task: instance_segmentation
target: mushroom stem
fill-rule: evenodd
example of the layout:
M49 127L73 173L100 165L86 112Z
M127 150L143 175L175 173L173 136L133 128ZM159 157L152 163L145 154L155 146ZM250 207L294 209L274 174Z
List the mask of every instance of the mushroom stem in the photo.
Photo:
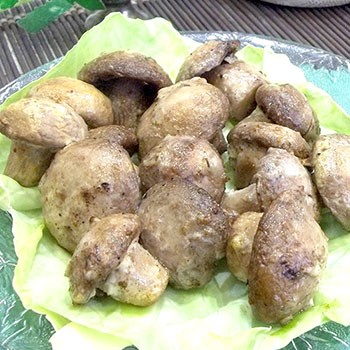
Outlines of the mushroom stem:
M12 178L25 187L31 187L37 185L42 176L50 165L53 155L49 150L41 147L33 146L15 140L12 145L4 173L6 175Z

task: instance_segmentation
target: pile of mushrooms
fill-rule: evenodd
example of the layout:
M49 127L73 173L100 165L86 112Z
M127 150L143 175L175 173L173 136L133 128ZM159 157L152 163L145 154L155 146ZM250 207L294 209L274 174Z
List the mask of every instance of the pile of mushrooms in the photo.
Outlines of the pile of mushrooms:
M76 79L60 77L46 81L32 89L28 97L12 104L0 114L0 131L14 140L5 173L25 186L39 186L42 197L45 223L57 243L72 254L66 273L73 303L85 304L93 297L106 294L118 301L140 306L150 305L160 298L168 286L179 289L201 288L213 278L217 261L226 256L228 268L236 278L248 284L248 296L257 318L268 323L287 322L296 314L310 305L327 262L327 238L319 225L321 207L327 206L346 228L350 228L350 206L347 174L350 167L350 137L343 135L321 136L316 115L303 95L290 85L270 84L261 72L234 57L239 42L209 41L196 49L185 61L174 84L156 61L140 54L120 51L101 56L84 66ZM228 180L221 154L227 150L230 160L228 165L234 171L236 190L224 190ZM222 132L228 120L235 125L225 138Z

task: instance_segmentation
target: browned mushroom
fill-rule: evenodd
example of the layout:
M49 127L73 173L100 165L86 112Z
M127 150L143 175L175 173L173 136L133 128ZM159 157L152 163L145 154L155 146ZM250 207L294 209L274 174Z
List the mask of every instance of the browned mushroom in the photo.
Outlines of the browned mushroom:
M194 77L202 77L204 73L205 73L222 64L226 58L232 59L233 54L236 52L240 45L239 41L220 41L210 40L201 45L196 49L186 58L179 71L176 81L177 82L190 79Z
M86 139L69 146L57 153L53 162L41 180L39 188L41 192L43 205L43 214L46 225L51 233L60 245L72 253L83 236L88 231L91 224L96 218L102 218L115 213L135 213L141 199L140 182L135 168L128 154L118 143L103 139Z
M88 129L83 119L70 107L66 105L59 104L48 98L38 98L33 97L22 99L12 104L6 109L0 113L0 132L13 140L11 151L9 156L4 174L11 177L17 181L22 185L27 187L36 186L39 182L42 176L49 166L55 152L73 142L84 139L87 135Z
M320 132L318 120L310 105L304 95L291 85L289 84L282 85L270 84L265 84L260 86L256 93L256 100L258 105L268 118L280 125L285 126L300 133L307 141L315 141Z
M46 97L51 99L58 103L63 103L67 104L75 110L75 112L79 114L90 128L95 128L100 126L113 124L114 119L111 101L100 91L92 85L77 79L66 77L59 77L46 80L31 89L29 96L38 97Z
M224 126L228 118L228 100L221 91L201 78L192 78L194 79L180 82L174 85L160 90L157 98L151 106L142 116L138 125L137 134L139 141L139 153L142 158L167 135L185 135L197 137L211 141Z
M116 51L99 57L85 65L78 75L79 79L94 85L103 92L111 99L113 107L115 123L124 125L128 127L135 128L139 118L147 108L151 105L157 94L158 90L172 84L170 78L155 60L138 53L122 51Z
M70 280L70 292L73 303L80 304L86 303L95 295L97 287L116 300L145 307L155 302L165 290L168 282L168 273L137 241L141 229L138 217L132 214L115 214L96 221L79 243L67 268L66 273Z

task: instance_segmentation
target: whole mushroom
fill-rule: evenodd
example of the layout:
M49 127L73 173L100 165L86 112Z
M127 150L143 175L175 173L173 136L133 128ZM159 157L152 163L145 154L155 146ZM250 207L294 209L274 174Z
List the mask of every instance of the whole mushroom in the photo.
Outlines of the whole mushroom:
M63 103L69 105L75 112L81 116L89 127L90 128L95 128L100 126L113 124L114 119L111 101L100 91L92 85L77 79L66 77L58 77L43 81L30 90L29 96L34 97L46 97L51 99L58 103Z
M42 176L49 166L55 153L71 143L84 139L87 135L88 129L84 121L72 108L67 105L59 104L48 98L44 98L28 97L13 103L4 110L0 112L0 132L13 140L12 146L5 170L4 174L14 179L24 186L29 187L36 186L39 182Z
M192 136L212 141L224 126L228 118L228 100L220 90L209 84L203 78L194 78L190 80L180 82L174 85L160 90L156 100L142 116L137 129L137 134L139 141L139 152L142 159L153 147L160 143L165 136L170 135L183 135Z
M168 272L137 242L141 229L140 224L137 216L132 214L115 214L96 221L78 244L66 270L66 275L70 280L70 292L73 303L78 304L87 303L96 293L97 288L105 292L116 300L139 306L146 306L155 302L165 290L168 282Z
M225 256L225 252L229 228L229 220L227 215L205 190L183 179L178 178L156 184L148 190L141 203L138 213L142 222L141 244L164 266L168 269L170 278L169 282L174 288L187 289L202 287L212 279L217 261Z
M154 59L135 52L120 51L116 51L111 53L103 55L86 64L81 70L78 75L80 79L95 86L107 95L111 99L114 113L115 124L120 124L135 129L139 118L152 103L156 96L159 89L171 85L172 83L168 75Z
M96 218L100 219L115 213L134 213L139 205L141 198L140 183L137 171L128 154L118 143L103 139L86 139L69 146L57 153L54 160L40 182L39 188L41 192L43 205L43 214L46 225L59 244L72 253L80 240L89 229L90 225Z

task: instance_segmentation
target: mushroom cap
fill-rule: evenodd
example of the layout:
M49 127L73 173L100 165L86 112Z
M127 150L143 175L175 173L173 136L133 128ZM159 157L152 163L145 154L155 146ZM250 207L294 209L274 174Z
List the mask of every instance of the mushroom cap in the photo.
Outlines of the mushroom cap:
M146 154L163 139L166 135L187 135L202 138L210 141L223 128L228 117L229 102L225 95L218 89L214 86L209 84L202 78L194 78L190 80L180 82L174 85L160 90L156 100L145 113L141 116L137 131L137 135L139 139L139 150L141 158Z
M55 150L60 149L71 143L84 139L87 135L88 129L84 121L72 108L65 104L59 104L48 98L27 97L13 103L5 110L0 112L0 132L13 140L20 141L32 145Z
M112 79L121 78L128 78L140 80L148 84L156 86L159 89L171 85L172 83L168 75L163 69L153 58L145 56L139 53L122 51L116 51L111 53L103 55L84 65L78 75L78 78L88 83L98 86L104 82Z
M34 87L30 92L29 96L34 97L47 97L58 103L66 103L76 111L85 121L89 127L94 128L99 126L112 124L114 120L111 102L104 94L92 85L77 79L66 77L59 77L47 80Z
M183 179L177 178L173 180L159 183L148 190L141 203L138 213L142 222L141 244L169 270L170 282L174 287L185 289L200 287L210 281L214 274L215 262L224 257L229 229L228 217L220 206L206 191Z
M46 225L59 244L72 253L77 244L90 227L91 223L96 218L102 218L115 213L134 213L140 203L141 195L139 178L135 167L126 151L117 143L102 139L86 139L69 146L58 152L53 161L41 180L39 186L41 192L43 205L43 214Z
M298 157L304 159L310 156L311 149L307 142L302 137L300 133L286 127L279 125L263 122L246 122L248 123L241 122L234 127L229 133L227 138L230 145L238 149L240 148L240 145L253 144L267 149L271 147L284 149Z
M256 93L256 100L258 105L269 119L273 120L276 124L283 125L301 133L307 140L315 140L320 132L318 120L310 105L304 95L291 85L289 84L280 85L274 84L264 84L259 87Z
M111 272L117 268L125 256L129 247L134 240L137 240L140 233L140 224L137 216L132 214L122 214L118 213L104 218L94 223L79 243L67 268L66 273L70 280L70 291L73 302L79 304L86 303L95 293L95 289L104 283Z
M191 53L185 60L179 71L176 81L177 82L190 79L197 76L201 76L205 73L220 65L224 61L226 57L232 55L236 52L239 47L240 43L239 41L213 41L208 41L200 46Z
M223 162L219 154L210 143L206 140L191 136L172 136L168 135L142 159L139 169L141 182L145 190L147 190L157 183L162 181L169 180L177 176L187 180L206 190L216 201L220 201L224 192L226 179Z

